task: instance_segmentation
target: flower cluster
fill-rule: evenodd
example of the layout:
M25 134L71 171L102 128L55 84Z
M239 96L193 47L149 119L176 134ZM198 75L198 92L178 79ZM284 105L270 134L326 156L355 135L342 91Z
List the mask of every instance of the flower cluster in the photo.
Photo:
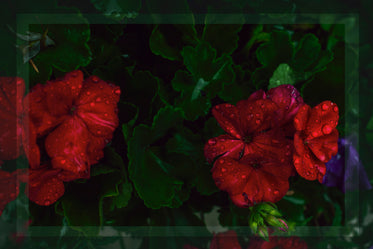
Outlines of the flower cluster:
M2 106L10 106L0 113L3 121L2 125L9 128L9 132L2 133L0 143L2 153L0 159L7 160L16 158L24 151L29 161L30 169L26 170L18 170L12 173L0 171L0 177L5 178L9 181L7 185L2 180L1 186L8 188L14 185L18 188L17 175L19 180L28 183L26 192L30 200L40 205L51 205L64 194L64 182L90 177L90 167L103 157L103 149L110 140L119 122L117 115L117 104L121 93L119 87L106 83L94 75L84 80L82 71L74 71L66 74L63 78L36 85L24 99L24 83L22 79L16 78L1 78L0 81L3 94L8 94L5 99L0 96L1 100L7 99L6 103L1 102ZM4 195L10 195L8 199L1 204L0 209L2 211L6 203L15 198L19 193L6 192L0 191ZM7 89L7 85L12 86L14 90ZM17 90L13 85L17 84Z
M298 91L292 85L283 85L271 89L266 93L262 90L255 92L246 100L239 101L236 106L229 104L221 104L214 107L212 113L221 127L227 134L214 138L209 139L204 148L205 156L209 163L213 163L212 174L216 184L220 189L228 192L233 202L240 207L252 206L256 203L265 202L277 202L285 195L289 188L289 177L297 172L301 176L308 180L317 180L321 182L326 170L325 164L337 151L338 132L336 128L339 118L337 105L329 101L325 101L313 108L304 103Z

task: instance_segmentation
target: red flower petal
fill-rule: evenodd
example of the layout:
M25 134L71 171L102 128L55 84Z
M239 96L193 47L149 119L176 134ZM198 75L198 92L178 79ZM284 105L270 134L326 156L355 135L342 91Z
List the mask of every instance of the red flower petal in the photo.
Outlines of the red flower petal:
M97 76L93 76L85 80L80 96L76 103L77 107L76 115L78 115L84 121L91 133L92 133L96 136L110 136L119 124L119 121L117 115L117 105L120 95L120 88L109 84L101 80Z
M274 102L264 99L266 100L258 100L254 101L244 100L237 102L237 108L239 111L240 117L239 115L240 121L242 134L246 136L256 132L260 132L271 128L272 124L274 111L278 108Z
M303 100L296 88L291 85L280 85L280 86L270 89L267 94L267 98L271 100L276 103L279 108L276 112L276 117L275 117L277 125L282 125L292 121L294 117L297 113L299 109L303 104Z
M19 193L19 184L17 180L17 173L15 172L12 173L0 170L0 216L8 203L16 199Z
M46 100L47 93L44 92L45 85L41 85L39 84L34 87L28 95L24 98L24 104L29 113L30 119L34 126L38 135L44 135L59 124L65 119L67 114L59 116L55 116L50 113L45 100Z
M239 244L236 232L233 230L228 231L223 233L214 234L214 236L212 240L210 245L210 249L241 249L241 245Z
M315 107L311 110L305 131L306 139L310 139L330 134L336 127L338 123L339 116L338 112L339 112L337 105L329 101L324 101Z
M223 130L224 130L229 134L234 137L238 139L241 139L243 134L241 129L240 122L240 117L241 113L239 113L239 110L234 105L228 104L223 104L219 105L213 106L212 113Z
M309 147L305 145L304 141L301 137L301 133L297 132L294 137L294 142L295 152L293 156L294 165L299 175L308 180L314 180L318 179L321 183L324 175L326 171L325 164L317 158L315 156L309 148Z
M264 133L259 133L255 135L250 143L245 143L245 150L244 155L252 154L257 155L262 155L268 157L270 157L283 163L287 163L291 161L292 145L291 140L287 140L281 132L282 131L273 129Z
M216 161L212 170L212 176L218 188L225 191L232 195L242 194L242 191L246 184L253 168L248 165L243 164L238 161L228 157L224 157L226 158L221 158Z
M266 95L265 91L260 89L261 90L256 91L252 94L250 95L248 99L249 101L253 101L262 99L266 99Z
M29 183L27 186L26 193L31 201L32 201L39 205L46 206L50 205L54 203L63 195L65 190L63 182L58 178L58 173L62 170L58 169L49 169L49 167L37 170L30 170Z
M311 111L311 107L308 105L304 104L298 111L298 112L294 118L294 126L297 131L301 131L306 129L306 127L309 117Z
M90 165L87 153L88 144L90 143L91 135L88 131L84 123L78 117L71 117L64 122L50 134L48 136L45 141L46 150L52 161L53 168L63 169L64 170L69 171L81 177L87 177L88 169Z
M39 148L36 143L37 136L36 132L36 128L34 127L33 123L29 121L29 116L26 114L23 119L22 139L22 143L24 150L25 153L29 161L30 168L38 168L40 165L40 152Z
M268 201L273 202L279 201L286 193L289 187L288 179L292 172L292 167L290 163L284 164L267 157L256 154L249 154L238 161L228 157L221 158L216 161L212 170L213 178L217 186L222 190L227 191L230 195L232 200L236 205L241 207L250 206L256 203Z
M209 139L207 143L205 144L204 151L205 156L209 163L213 163L212 162L216 157L220 155L227 156L238 159L240 157L240 153L242 152L244 144L241 140L236 139L236 138L229 135L221 135L217 137Z
M338 140L339 134L338 132L335 128L330 134L320 137L315 138L310 140L305 140L308 142L308 146L312 151L315 156L321 161L325 163L329 161L332 157L336 155L338 151Z
M78 70L66 74L63 78L52 81L47 82L43 90L46 94L45 102L49 113L54 116L62 116L66 115L70 113L73 106L74 102L79 95L80 94L83 82L83 73Z

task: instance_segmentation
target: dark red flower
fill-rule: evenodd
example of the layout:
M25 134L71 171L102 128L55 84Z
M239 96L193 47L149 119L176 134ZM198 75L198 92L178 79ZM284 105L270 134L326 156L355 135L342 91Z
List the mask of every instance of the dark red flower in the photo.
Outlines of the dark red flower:
M30 176L28 188L28 195L31 200L40 205L50 205L63 195L64 191L63 181L70 181L82 178L90 178L90 166L98 162L103 156L103 149L110 140L119 122L117 115L117 102L119 101L120 91L119 87L106 83L94 75L83 81L83 72L75 71L66 74L64 78L49 82L45 85L36 85L28 95L27 99L30 104L30 118L38 136L46 136L45 143L45 149L51 161L35 167L30 170Z
M274 248L283 249L290 249L288 248L295 249L306 249L308 248L307 244L298 237L293 236L291 237L283 237L269 236L269 240L267 241L264 240L260 238L255 238L251 240L250 241L249 247L246 249L276 249Z
M215 161L212 171L215 182L219 188L228 192L233 202L241 207L264 201L274 202L280 200L285 194L289 187L288 180L293 170L291 162L292 146L291 140L286 138L285 126L293 126L291 120L303 102L295 88L285 85L270 90L267 95L262 91L258 91L251 95L248 100L239 101L236 106L225 104L215 106L212 111L219 124L228 134L210 139L206 144L204 150L205 156L210 163L220 156L219 160Z
M53 81L49 81L46 85L37 85L29 95L30 103L31 107L30 114L31 119L35 126L39 135L44 135L49 132L45 142L46 151L52 160L52 167L62 169L74 173L78 178L83 177L89 177L89 166L97 162L103 155L102 150L112 137L114 131L118 125L119 121L117 115L117 102L119 101L120 91L119 87L111 85L103 81L96 76L91 76L83 82L83 74L80 70L66 74L64 78Z
M294 165L299 175L308 180L314 180L318 179L321 184L326 171L325 163L329 161L331 157L337 154L338 150L338 136L339 134L336 128L339 117L337 105L329 101L325 101L311 109L309 105L304 105L298 112L294 119L294 124L296 131L294 138L294 144L295 150L293 155Z

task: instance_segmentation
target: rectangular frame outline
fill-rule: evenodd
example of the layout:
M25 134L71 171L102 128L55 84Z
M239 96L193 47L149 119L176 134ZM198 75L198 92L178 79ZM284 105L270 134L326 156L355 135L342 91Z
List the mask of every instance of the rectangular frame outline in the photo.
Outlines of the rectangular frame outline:
M342 226L327 226L323 227L311 226L298 226L295 231L285 236L315 237L313 236L332 237L343 236L350 237L354 236L354 231L359 234L359 195L352 192L346 192L345 199L345 220L355 220L354 224ZM285 14L266 14L257 15L245 14L217 14L223 22L218 21L213 24L237 24L237 17L245 17L245 24L315 24L326 23L330 24L330 22L310 21L294 22L298 17L315 19L320 20L321 16L326 20L333 20L333 16L340 20L342 16L354 19L357 27L359 19L357 14ZM331 24L344 24L345 26L345 40L350 41L349 45L355 49L356 53L355 57L348 56L347 45L345 49L345 104L351 105L347 98L348 94L353 101L354 108L358 113L359 107L359 80L358 73L350 75L350 72L355 72L358 70L359 36L359 31L356 27L353 33L349 32L346 21L338 21ZM170 227L165 226L159 227L148 226L144 227L138 226L134 227L120 226L103 226L99 229L112 228L119 228L122 232L124 227L129 231L134 231L145 236L169 237L172 236L189 236L184 233L192 228L194 232L201 227L180 226ZM151 14L147 15L140 15L136 17L135 21L129 20L125 24L186 24L190 23L190 14L155 15ZM45 24L80 24L72 21L71 17L76 16L76 14L38 14L39 19ZM61 226L41 226L31 227L33 237L59 236L60 232ZM17 33L26 33L29 24L35 24L29 22L36 14L25 14L19 13L17 16ZM84 14L89 24L119 24L101 15L94 14ZM28 67L24 67L18 49L17 60L17 76L22 77L26 83L29 81ZM359 125L358 118L351 115L346 115L345 126L345 130L351 129L359 134ZM247 235L247 230L250 226L244 227L231 227L236 231L238 235ZM359 177L356 173L351 181L354 186L359 186ZM355 82L357 82L353 93L348 93L347 88ZM17 221L17 234L23 232L22 223ZM88 226L84 226L87 236L98 236L95 234L90 234ZM192 24L195 24L195 17L202 16L198 14L193 14ZM105 237L118 237L118 233L114 235L99 235ZM355 68L349 68L353 66L348 62L354 62ZM17 208L17 218L21 212ZM70 227L74 229L81 230L80 227ZM246 20L255 20L255 22L249 22ZM346 126L351 121L351 127ZM358 151L358 141L355 147Z

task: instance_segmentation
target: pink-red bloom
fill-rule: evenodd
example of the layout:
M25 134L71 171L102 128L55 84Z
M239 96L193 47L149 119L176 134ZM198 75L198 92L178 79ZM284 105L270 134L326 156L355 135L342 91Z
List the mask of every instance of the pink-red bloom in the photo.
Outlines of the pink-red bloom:
M220 125L228 134L210 139L206 144L204 149L207 160L211 163L218 157L212 169L213 177L217 186L221 189L227 191L235 204L242 207L265 201L275 202L281 199L289 188L288 179L292 173L292 164L291 157L293 148L292 141L286 136L292 135L294 131L292 120L299 108L303 104L303 100L295 88L289 85L283 85L272 89L266 94L261 90L254 93L246 100L239 101L236 106L229 104L218 105L213 108L212 113Z
M294 125L296 129L296 132L294 136L294 145L295 149L293 157L295 167L300 176L308 180L318 180L321 184L326 171L325 163L329 161L331 157L336 155L338 151L338 131L336 128L339 117L337 105L329 101L325 101L311 109L309 105L304 105L298 112L294 119Z

